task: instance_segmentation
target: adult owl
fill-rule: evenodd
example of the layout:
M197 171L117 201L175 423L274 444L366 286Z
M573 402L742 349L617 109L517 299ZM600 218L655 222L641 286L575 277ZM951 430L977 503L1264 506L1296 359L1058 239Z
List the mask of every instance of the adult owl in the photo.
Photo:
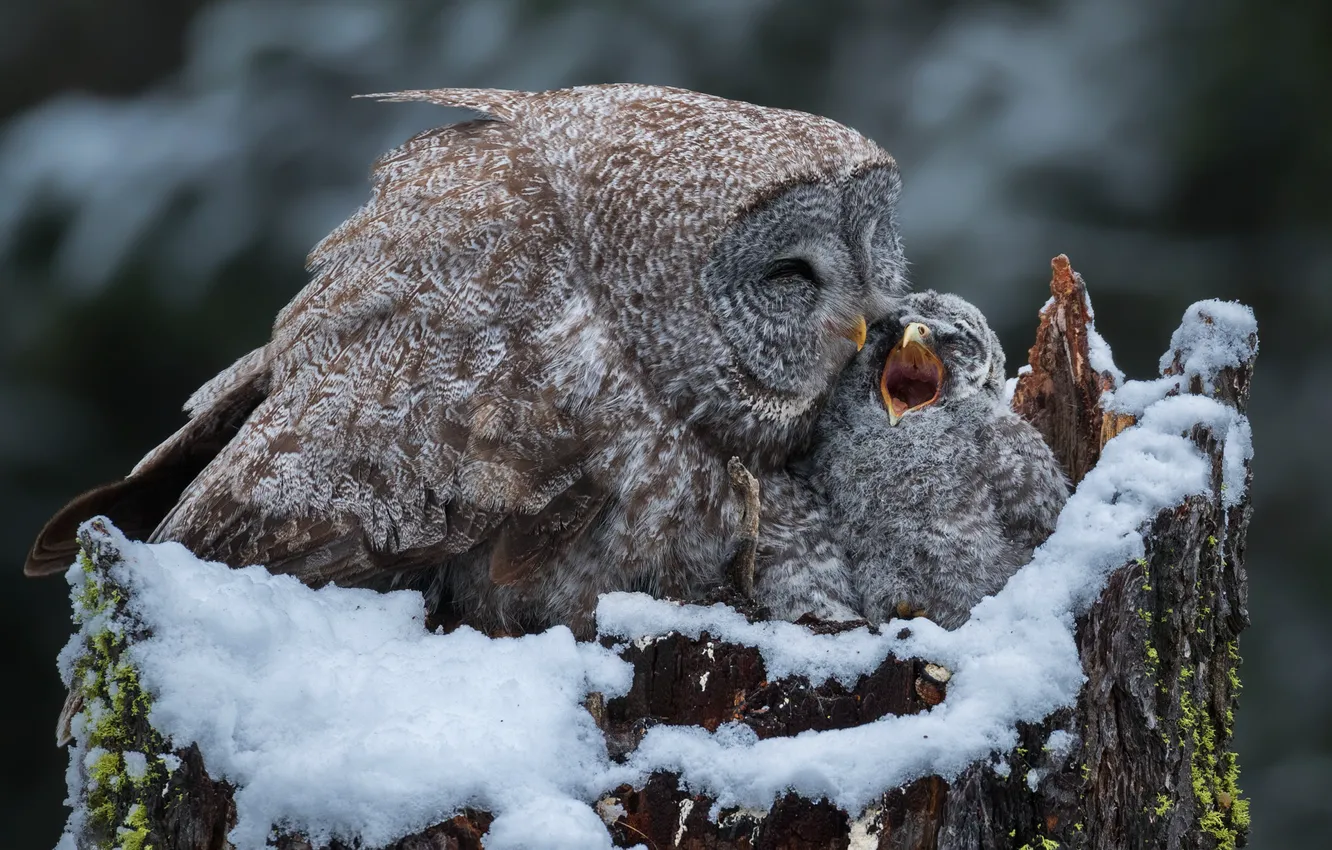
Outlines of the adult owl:
M843 374L818 425L809 463L811 480L825 501L834 531L846 547L862 610L872 623L898 616L922 613L948 629L960 625L983 597L998 591L1051 532L1068 494L1068 482L1053 454L1036 429L1009 409L1004 399L1004 356L998 339L978 309L955 295L921 292L903 297L891 316L871 328L865 348Z
M127 478L78 497L48 524L33 547L25 572L54 572L71 562L77 522L104 513L132 536L182 543L199 555L235 566L258 562L314 585L420 586L443 614L494 631L520 631L563 622L588 635L597 594L620 588L691 597L719 582L741 510L726 473L735 455L758 477L764 504L757 593L798 575L807 593L776 596L778 616L850 616L853 597L830 544L811 542L808 496L785 470L790 455L804 447L836 376L863 343L865 330L906 287L894 209L900 181L894 159L869 139L828 119L652 85L602 85L547 92L447 89L384 96L470 109L480 118L422 133L378 161L370 201L312 250L309 283L277 316L271 340L205 384L187 403L189 422L141 461Z

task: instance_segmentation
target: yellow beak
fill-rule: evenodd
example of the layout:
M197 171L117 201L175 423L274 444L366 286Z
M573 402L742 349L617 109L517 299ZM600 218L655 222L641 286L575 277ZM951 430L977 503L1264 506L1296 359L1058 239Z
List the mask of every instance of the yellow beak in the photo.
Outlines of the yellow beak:
M925 341L930 332L927 326L918 322L912 322L906 327L901 345L904 348L913 343L925 345Z
M857 352L864 348L867 336L867 323L864 315L859 315L856 320L855 323L844 331L843 335L857 345Z

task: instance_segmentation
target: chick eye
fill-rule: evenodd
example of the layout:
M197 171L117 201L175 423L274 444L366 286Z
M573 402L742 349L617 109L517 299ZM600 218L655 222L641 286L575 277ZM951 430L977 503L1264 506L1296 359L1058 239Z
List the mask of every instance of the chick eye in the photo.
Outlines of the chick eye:
M814 270L808 261L797 257L781 258L769 263L764 272L764 279L772 281L790 278L798 278L812 284L817 284L818 280Z

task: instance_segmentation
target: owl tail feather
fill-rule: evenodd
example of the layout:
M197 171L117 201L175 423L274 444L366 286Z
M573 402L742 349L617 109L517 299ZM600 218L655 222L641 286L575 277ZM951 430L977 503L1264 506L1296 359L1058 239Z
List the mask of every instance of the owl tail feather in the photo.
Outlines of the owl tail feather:
M79 548L76 539L77 529L82 522L95 516L106 516L131 539L146 539L179 496L189 481L181 482L178 487L164 486L161 480L144 481L141 476L132 476L91 489L74 498L50 519L36 538L25 561L24 574L31 577L40 577L64 572L74 560Z
M47 522L32 545L24 565L24 575L38 577L63 573L75 559L79 548L75 535L81 523L95 516L106 516L131 540L148 540L161 522L177 503L185 490L219 453L264 398L264 385L257 374L221 395L154 451L127 477L89 490L71 500Z

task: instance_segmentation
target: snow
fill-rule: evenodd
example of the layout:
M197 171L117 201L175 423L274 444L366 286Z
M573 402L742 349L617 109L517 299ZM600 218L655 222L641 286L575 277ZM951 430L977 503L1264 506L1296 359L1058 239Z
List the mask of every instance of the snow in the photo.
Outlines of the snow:
M148 775L148 766L147 757L143 752L128 751L123 754L125 774L133 781L139 781Z
M1184 376L1197 375L1209 380L1221 369L1238 365L1256 354L1257 323L1251 308L1243 304L1212 299L1195 303L1187 309L1180 325L1172 335L1169 351L1161 357L1160 368L1164 373L1172 364L1176 352L1182 353Z
M257 566L239 570L198 561L177 544L146 545L116 537L115 543L126 559L111 575L130 591L129 613L153 632L129 651L152 698L151 723L176 743L198 742L210 775L236 783L237 823L229 838L241 850L264 847L272 823L309 834L318 844L336 836L375 847L448 818L467 805L497 814L486 848L609 848L609 836L599 817L588 806L608 765L603 738L581 702L591 690L614 696L626 691L632 679L629 666L596 643L578 643L564 626L521 638L491 639L465 627L447 635L430 634L424 627L422 598L415 592L380 593L332 587L312 591L290 577L271 575Z
M1088 319L1086 328L1088 343L1088 360L1093 370L1099 373L1109 375L1115 386L1123 384L1125 379L1124 373L1115 365L1109 345L1095 329L1095 313L1088 294L1084 288L1082 293L1084 305Z
M1100 459L1069 499L1051 536L1000 592L977 603L968 622L950 632L925 619L822 636L785 621L752 623L725 605L684 605L636 593L606 593L595 612L600 635L620 642L614 649L576 641L564 626L521 638L490 639L465 627L447 635L426 632L419 593L307 587L254 566L238 570L199 561L177 544L133 544L112 530L110 542L125 556L109 576L129 591L129 613L151 635L131 644L129 655L152 699L151 721L176 746L198 742L209 773L236 785L237 823L229 837L239 850L264 847L272 825L305 833L319 843L334 837L373 848L446 819L467 805L494 813L486 848L609 848L604 795L623 782L639 786L656 770L675 771L689 791L714 797L713 816L730 807L763 812L788 789L858 814L887 791L929 773L950 778L1017 745L1016 723L1037 721L1075 702L1084 680L1073 634L1075 618L1095 600L1110 572L1145 553L1140 530L1160 512L1210 488L1211 465L1187 435L1201 424L1223 439L1224 503L1238 505L1245 488L1252 437L1246 418L1211 397L1163 392L1159 381L1126 382L1115 391L1115 400L1135 399L1137 423L1106 444ZM645 646L671 632L757 647L771 679L797 675L852 684L890 655L924 658L951 670L947 699L923 714L887 717L858 727L763 739L741 723L724 724L713 733L699 727L654 725L625 763L612 763L583 699L594 690L611 697L627 692L633 671L616 653L629 645ZM1234 304L1195 304L1172 342L1188 374L1207 376L1247 355L1252 315ZM96 759L83 742L95 705L75 721L71 759ZM1058 759L1074 744L1068 732L1054 732L1045 744ZM123 629L126 624L88 615L82 628ZM130 776L146 769L146 755L133 752L125 761ZM77 564L67 574L72 584L92 579ZM67 680L73 669L72 650L59 658ZM77 797L78 766L71 764L71 798Z
M1183 372L1149 381L1129 382L1103 397L1102 404L1108 409L1139 416L1162 398L1185 391L1196 378L1205 391L1210 391L1221 370L1238 366L1257 355L1257 323L1251 308L1237 302L1207 300L1194 303L1186 311L1180 325L1172 335L1169 348L1159 361L1162 373L1179 363ZM1206 418L1207 425L1224 438L1222 465L1222 503L1227 509L1239 505L1247 486L1248 465L1253 456L1252 433L1248 418L1231 408L1217 405Z
M749 622L744 616L726 605L696 606L658 599L644 593L613 593L603 595L597 610L597 624L600 635L632 641L676 632L696 639L706 632L714 638L758 648L770 678L805 675L816 683L832 678L851 686L860 675L877 667L887 655L890 647L883 639L862 628L838 635L815 635L802 626L780 621Z
M594 809L585 803L565 796L546 796L517 802L521 804L497 817L486 834L484 845L487 850L493 847L527 850L593 850L612 847L609 835L602 819Z
M1110 347L1103 337L1096 330L1090 321L1087 328L1088 348L1089 346L1088 359L1092 369L1099 373L1110 375L1115 386L1123 385L1126 376L1114 363Z
M1186 310L1181 323L1172 335L1169 347L1159 362L1163 373L1179 360L1183 373L1176 375L1165 375L1155 380L1130 382L1103 397L1102 405L1115 412L1137 415L1154 403L1170 394L1185 391L1196 377L1207 391L1222 369L1237 366L1255 356L1257 351L1257 322L1252 310L1243 304L1212 299L1194 303ZM1236 439L1243 440L1243 435L1236 431Z
M1046 741L1045 748L1051 755L1051 761L1062 760L1071 750L1075 742L1074 736L1066 730L1058 729L1051 732Z
M1144 381L1131 381L1111 392L1104 393L1101 398L1101 404L1104 409L1124 414L1139 415L1150 406L1180 389L1180 378L1176 376Z
M1248 465L1253 456L1252 435L1251 427L1247 417L1236 415L1229 424L1226 432L1222 462L1222 505L1228 509L1238 506L1242 501L1247 488Z
M877 822L880 811L877 807L871 807L860 817L851 822L849 830L847 850L877 850L880 846L880 828Z
M1040 780L1046 771L1039 769L1031 769L1028 773L1025 781L1029 791L1034 792L1038 790Z

